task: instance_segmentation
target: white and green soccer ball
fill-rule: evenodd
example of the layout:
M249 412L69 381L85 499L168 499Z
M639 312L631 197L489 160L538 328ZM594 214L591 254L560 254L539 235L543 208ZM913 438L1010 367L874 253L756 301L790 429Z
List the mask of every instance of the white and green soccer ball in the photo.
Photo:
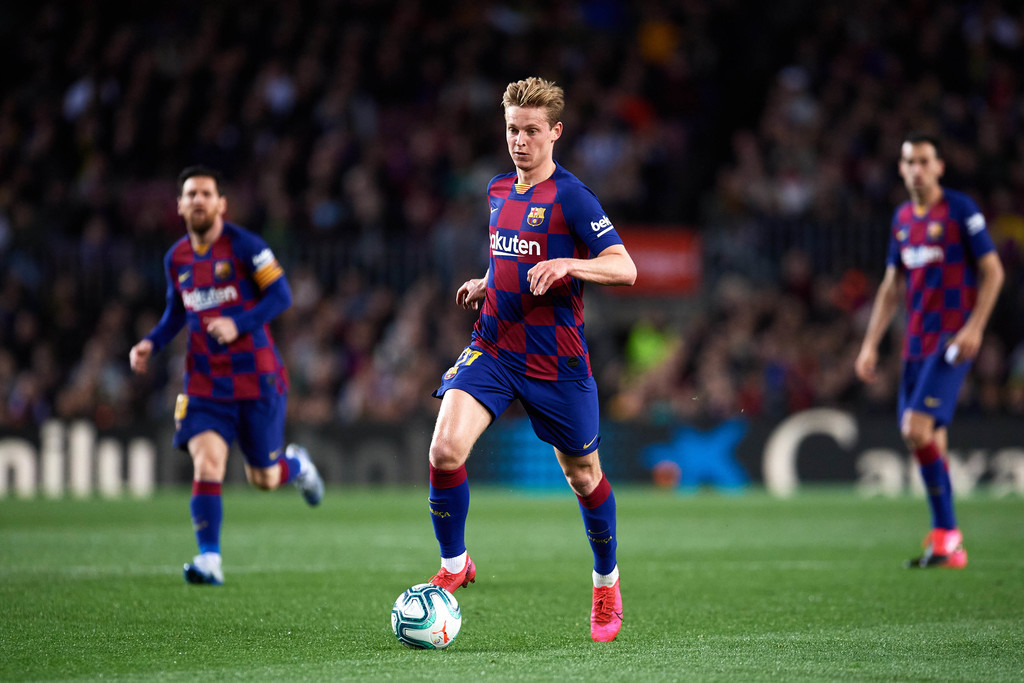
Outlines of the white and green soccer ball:
M462 620L460 607L452 593L445 589L428 583L422 583L414 586L402 593L394 603L391 616L392 631L403 645L416 649L442 649L450 645L459 633Z

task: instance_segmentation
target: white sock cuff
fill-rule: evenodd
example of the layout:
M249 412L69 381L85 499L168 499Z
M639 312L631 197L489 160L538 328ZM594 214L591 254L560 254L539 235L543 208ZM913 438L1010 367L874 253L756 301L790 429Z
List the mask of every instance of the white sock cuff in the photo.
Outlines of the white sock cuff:
M205 552L197 556L194 561L201 566L207 566L220 567L222 563L221 553L213 552Z
M446 558L442 557L442 567L452 573L458 573L462 571L466 564L468 556L468 551L465 551L458 556L451 558Z
M610 574L604 575L599 574L595 571L592 572L593 583L594 587L609 587L614 586L615 582L619 580L619 570L617 564Z

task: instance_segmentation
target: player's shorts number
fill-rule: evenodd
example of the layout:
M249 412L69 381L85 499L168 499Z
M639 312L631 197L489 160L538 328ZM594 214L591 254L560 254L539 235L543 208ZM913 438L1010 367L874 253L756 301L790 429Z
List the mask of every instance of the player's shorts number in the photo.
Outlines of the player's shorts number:
M444 379L450 379L455 376L460 367L469 367L483 352L467 347L460 355L455 364L444 374Z
M187 414L188 404L188 395L184 394L178 394L174 412L174 418L177 422L183 420Z

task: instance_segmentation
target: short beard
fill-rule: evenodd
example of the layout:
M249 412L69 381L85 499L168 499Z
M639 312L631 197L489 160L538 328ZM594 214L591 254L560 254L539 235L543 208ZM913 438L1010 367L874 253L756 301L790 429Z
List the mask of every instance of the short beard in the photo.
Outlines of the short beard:
M187 225L190 232L201 237L208 233L216 223L216 216L207 212L207 219L199 222L191 220L191 219L187 221Z

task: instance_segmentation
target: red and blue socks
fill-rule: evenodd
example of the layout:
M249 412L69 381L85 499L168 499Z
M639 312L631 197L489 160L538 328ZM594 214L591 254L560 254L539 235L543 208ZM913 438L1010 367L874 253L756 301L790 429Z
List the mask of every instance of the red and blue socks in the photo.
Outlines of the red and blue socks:
M606 477L602 477L596 488L587 496L577 496L586 531L594 556L594 571L600 575L611 575L616 566L616 550L617 546L616 529L616 508L611 486Z
M301 473L302 464L299 458L293 457L288 457L286 448L284 455L283 453L277 461L280 472L280 478L278 486L283 486L294 481L297 476Z
M914 455L919 464L931 511L933 528L938 528L950 530L958 528L953 508L952 489L947 465L934 441L924 446L914 450Z
M437 469L430 464L429 508L436 537L439 543L442 558L456 558L466 552L464 533L469 504L469 488L465 466L449 471ZM602 575L611 575L616 568L616 506L611 487L606 477L602 477L597 487L588 496L577 496L587 535L595 558L594 571Z
M200 553L220 553L220 532L223 516L223 510L221 493L223 485L219 482L199 481L193 481L192 496L190 503L190 509L193 526Z
M454 470L439 470L430 464L429 471L430 482L428 503L435 534L440 546L441 558L455 558L466 552L465 539L465 528L469 504L469 488L466 470L464 465Z

